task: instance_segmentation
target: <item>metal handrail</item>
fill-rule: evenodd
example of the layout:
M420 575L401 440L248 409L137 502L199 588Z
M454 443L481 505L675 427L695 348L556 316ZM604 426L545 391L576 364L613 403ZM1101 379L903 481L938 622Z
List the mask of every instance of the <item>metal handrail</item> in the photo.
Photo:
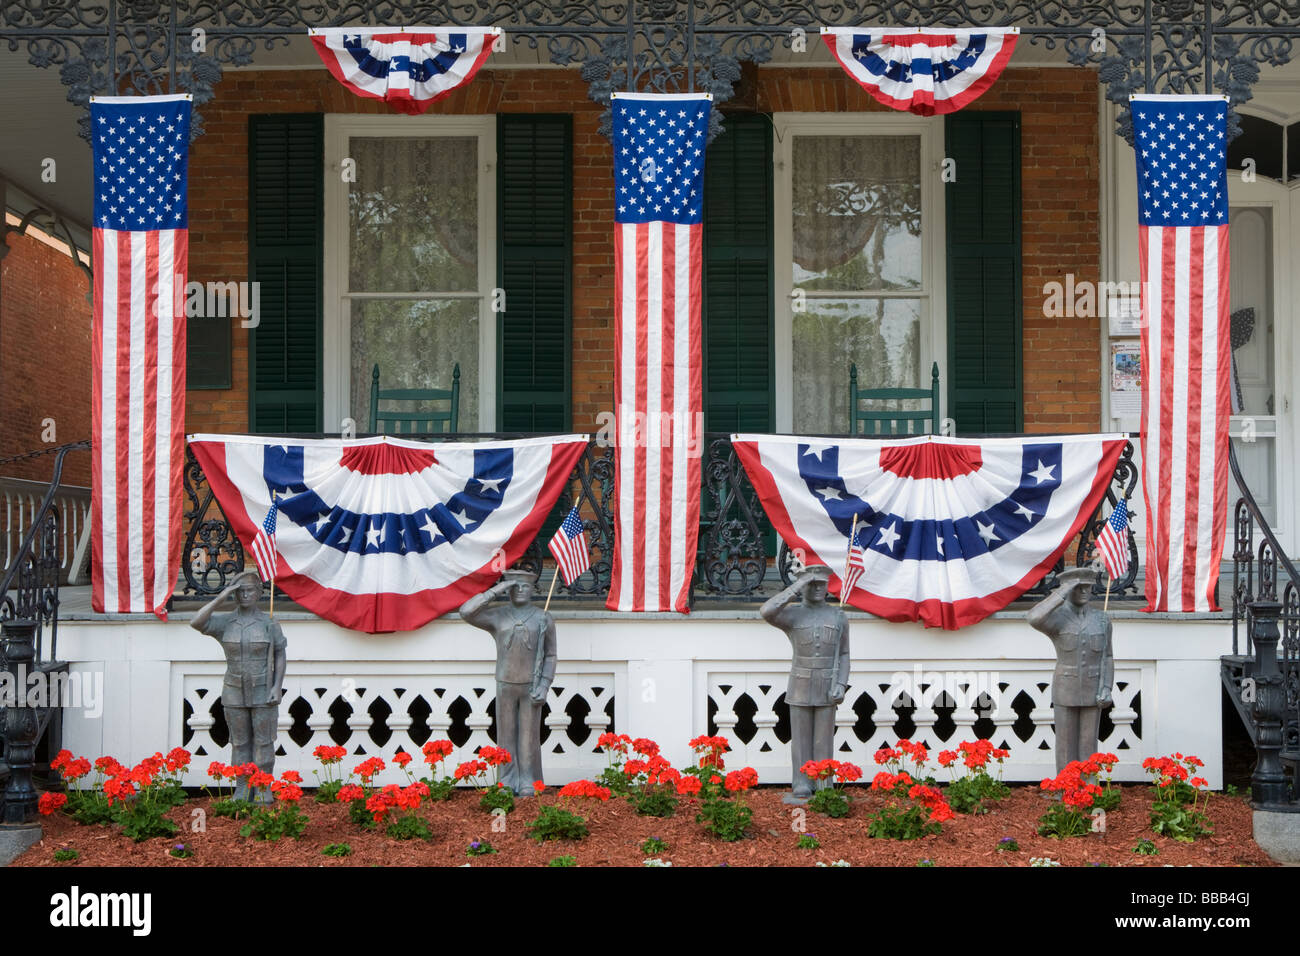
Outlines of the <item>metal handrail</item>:
M19 619L35 621L38 626L36 642L36 660L41 661L41 641L45 622L51 624L51 660L56 656L59 574L57 554L57 534L58 512L53 507L60 488L64 460L69 452L91 450L91 441L80 441L58 447L52 478L41 504L25 534L11 566L0 581L0 620L7 621ZM34 546L38 534L43 535L42 554L35 555ZM41 574L52 559L54 563L52 581L49 574ZM17 602L10 593L17 579ZM51 549L56 555L50 558Z
M1253 528L1258 527L1263 538L1260 547L1261 556L1267 549L1289 579L1290 588L1300 591L1300 574L1278 540L1244 479L1234 448L1229 442L1229 464L1240 493L1234 513L1244 507L1252 520L1247 530L1250 536L1244 542L1238 532L1234 556L1233 619L1233 655L1239 654L1239 630L1241 623L1245 622L1246 645L1245 652L1248 656L1253 653L1250 637L1250 614L1249 601L1242 601L1243 594L1254 599L1252 560L1254 552ZM1242 587L1240 565L1244 562L1247 566L1245 588ZM1271 591L1276 595L1277 591L1275 582Z

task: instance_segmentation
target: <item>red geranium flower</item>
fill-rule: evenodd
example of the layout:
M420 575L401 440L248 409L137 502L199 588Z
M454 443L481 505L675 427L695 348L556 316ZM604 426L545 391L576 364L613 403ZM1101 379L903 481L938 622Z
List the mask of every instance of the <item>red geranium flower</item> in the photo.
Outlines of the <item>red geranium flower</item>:
M504 748L489 746L484 746L479 749L478 756L490 766L494 767L512 762L511 754Z
M38 799L38 810L43 815L51 815L66 804L67 800L67 795L63 793L46 792Z
M453 743L448 739L434 741L432 740L425 743L422 749L426 762L432 765L440 762L451 754L454 749Z
M364 797L364 791L360 786L353 784L348 784L341 787L337 795L337 800L345 804Z
M680 777L676 783L675 788L679 795L688 796L692 796L696 795L701 791L702 785L698 777L688 774Z

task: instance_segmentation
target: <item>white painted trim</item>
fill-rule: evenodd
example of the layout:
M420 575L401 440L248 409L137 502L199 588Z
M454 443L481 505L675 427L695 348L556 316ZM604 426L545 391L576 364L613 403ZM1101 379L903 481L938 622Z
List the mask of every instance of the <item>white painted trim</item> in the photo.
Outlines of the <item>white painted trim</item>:
M943 117L919 117L903 113L868 113L773 113L774 211L773 228L776 431L786 433L793 431L793 382L792 243L792 152L794 136L827 135L920 136L922 235L925 253L921 288L893 295L919 299L928 304L928 316L923 305L920 330L921 378L916 387L928 386L931 363L938 362L941 376L940 417L945 417L948 385L946 281L945 212L940 174L944 155Z
M350 365L348 270L347 187L339 175L351 136L418 137L451 136L478 138L478 272L479 328L478 423L460 422L461 430L495 431L496 413L497 317L491 310L491 292L497 281L496 244L496 115L444 116L379 116L326 113L324 121L324 190L323 365L323 416L325 432L339 431L339 424L348 414L347 393ZM368 423L357 422L357 431L364 431ZM437 298L464 297L453 294Z

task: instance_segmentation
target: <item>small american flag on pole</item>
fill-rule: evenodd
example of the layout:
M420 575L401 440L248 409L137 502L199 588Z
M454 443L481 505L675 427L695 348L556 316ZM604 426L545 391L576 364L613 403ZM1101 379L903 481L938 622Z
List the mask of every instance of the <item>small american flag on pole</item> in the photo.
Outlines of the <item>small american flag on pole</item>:
M1096 544L1098 552L1110 578L1114 580L1122 576L1128 569L1129 552L1126 532L1128 527L1129 517L1125 498L1121 499L1115 507L1105 525L1097 537Z
M263 580L274 581L277 564L277 553L275 540L278 506L277 497L273 495L271 505L261 526L256 533L250 549L256 561Z
M846 573L841 594L841 604L845 601L865 571L864 552L867 537L871 534L871 528L865 525L852 535L846 567Z
M559 529L549 543L549 550L555 558L565 584L569 587L585 571L590 567L589 554L582 521L579 515L578 507L574 506L563 521Z
M1140 279L1143 283L1141 340L1143 489L1146 503L1146 611L1204 612L1218 609L1215 594L1226 528L1230 405L1229 230L1226 160L1226 98L1221 96L1141 95L1130 98L1137 164Z

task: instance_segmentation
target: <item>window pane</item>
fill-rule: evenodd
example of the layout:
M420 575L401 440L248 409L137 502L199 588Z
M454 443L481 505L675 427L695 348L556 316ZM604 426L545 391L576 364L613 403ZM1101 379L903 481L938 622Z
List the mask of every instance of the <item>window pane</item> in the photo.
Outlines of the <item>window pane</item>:
M351 308L351 412L359 431L370 431L370 392L373 366L379 364L381 388L451 388L454 367L458 362L461 369L458 431L478 431L479 305L474 299L353 301ZM385 409L418 410L414 403L385 403ZM436 406L420 405L421 410Z
M798 136L793 142L792 208L793 230L793 282L795 289L835 291L884 290L920 288L922 272L920 158L920 138L892 136Z
M477 140L473 137L391 138L352 137L349 144L350 155L356 162L356 182L349 187L350 291L475 291L477 286L478 200Z
M920 331L921 301L913 299L809 299L807 310L793 315L794 416L793 429L796 434L849 432L848 388L851 363L857 363L859 388L908 387L929 386L929 380L921 381ZM920 402L903 403L902 410L921 408Z

